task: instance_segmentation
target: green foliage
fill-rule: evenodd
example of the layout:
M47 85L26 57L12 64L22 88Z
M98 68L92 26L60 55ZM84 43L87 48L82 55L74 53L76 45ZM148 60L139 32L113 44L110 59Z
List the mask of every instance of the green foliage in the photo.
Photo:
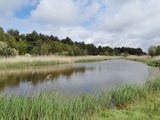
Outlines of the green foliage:
M157 46L156 51L157 55L160 55L160 46Z
M72 45L75 43L68 37L65 38L67 39L62 39L61 42L65 44Z
M49 53L50 45L44 42L43 42L41 46L41 55L48 55Z
M16 49L12 48L8 48L7 51L7 56L14 56L18 55L18 51Z
M27 43L21 39L19 39L18 44L18 48L20 56L21 55L25 55L27 51Z
M18 51L14 48L9 47L8 44L2 41L0 41L0 55L3 56L14 56L18 55Z
M148 54L152 57L156 56L157 52L156 54L156 48L157 50L156 46L150 46L148 50Z
M61 40L57 37L52 35L47 35L40 33L38 33L35 31L32 32L27 34L20 34L18 30L10 29L9 29L6 34L1 27L0 30L0 41L1 41L5 42L8 46L10 48L17 50L20 55L24 55L27 53L31 54L32 55L47 55L51 54L62 55L73 56L92 55L109 55L111 56L120 55L120 54L125 52L126 50L129 54L134 55L142 55L145 53L139 48L124 48L126 47L118 48L114 48L114 49L108 46L104 46L104 47L99 46L98 48L93 44L86 44L83 42L74 42L70 39L72 38L66 37L66 38ZM6 55L8 54L4 54L2 55Z
M18 42L19 39L19 31L18 30L10 29L6 32L9 34L14 37Z
M17 49L17 43L16 39L9 34L4 35L6 36L6 41L5 41L9 46L9 47Z
M5 56L7 55L8 44L2 41L0 41L0 55Z

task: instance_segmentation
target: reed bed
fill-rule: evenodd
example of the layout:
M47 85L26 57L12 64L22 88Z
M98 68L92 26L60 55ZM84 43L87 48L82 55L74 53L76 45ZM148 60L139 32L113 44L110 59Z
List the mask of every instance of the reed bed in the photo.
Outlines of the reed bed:
M147 55L145 56L129 56L124 59L135 61L146 63L148 65L155 67L160 67L160 56L153 57L153 58Z
M62 95L54 91L47 93L43 91L37 95L33 96L14 96L16 95L9 96L5 94L1 94L0 97L0 119L5 120L14 120L12 119L21 120L56 120L83 120L94 119L97 117L92 117L96 114L100 114L102 118L113 117L111 113L109 112L113 111L113 113L120 111L125 110L130 108L130 104L132 104L138 101L144 101L151 97L151 95L154 95L159 94L160 90L160 76L157 77L157 78L153 80L149 80L143 85L126 85L122 87L111 90L104 90L101 94L97 95L93 94L86 94L84 93L80 95L75 96L65 95L65 97L62 97ZM153 100L152 103L148 106L143 106L143 111L147 113L155 111L155 112L160 111L160 103L159 105L157 101L155 104ZM151 113L147 115L147 117L152 118L155 113L153 113L153 116ZM157 114L157 118L158 116L160 114ZM160 94L159 97L160 99Z
M0 68L15 67L33 66L50 65L65 64L69 63L82 62L93 62L103 60L117 58L119 57L110 56L106 57L108 56L74 56L76 57L68 56L55 56L51 55L49 56L18 56L14 57L0 58Z

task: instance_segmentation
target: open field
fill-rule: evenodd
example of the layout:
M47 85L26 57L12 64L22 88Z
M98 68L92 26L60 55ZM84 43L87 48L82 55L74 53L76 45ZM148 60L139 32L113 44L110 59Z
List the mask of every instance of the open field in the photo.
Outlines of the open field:
M15 67L32 66L48 65L65 64L69 63L84 62L91 62L104 60L116 58L120 58L116 56L79 56L75 57L63 56L39 56L35 57L27 56L15 56L17 57L1 58L0 59L0 68L11 67Z

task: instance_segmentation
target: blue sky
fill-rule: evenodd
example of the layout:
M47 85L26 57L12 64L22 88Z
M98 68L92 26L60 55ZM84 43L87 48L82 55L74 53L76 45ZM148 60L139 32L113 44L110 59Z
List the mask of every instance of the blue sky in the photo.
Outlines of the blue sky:
M40 33L48 34L48 35L52 34L59 37L60 39L64 38L68 36L74 41L83 41L86 43L92 43L98 46L98 45L114 47L123 47L121 46L130 47L140 47L146 52L150 45L160 45L160 33L159 35L160 27L160 15L159 17L160 9L160 0L0 0L0 26L5 30L12 29L16 29L20 31L20 33L29 33L35 30Z
M16 11L15 12L15 17L21 19L26 19L30 17L30 12L35 9L36 9L36 6L26 6Z

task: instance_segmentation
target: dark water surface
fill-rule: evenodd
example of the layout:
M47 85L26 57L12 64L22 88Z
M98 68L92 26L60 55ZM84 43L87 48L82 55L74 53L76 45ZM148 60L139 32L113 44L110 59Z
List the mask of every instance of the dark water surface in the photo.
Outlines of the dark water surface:
M61 65L51 66L32 67L17 69L13 69L0 70L0 91L4 91L9 94L26 95L30 95L39 93L42 89L46 91L49 91L55 89L58 91L63 91L64 93L75 94L85 92L89 93L94 91L98 91L98 92L105 88L110 88L123 85L126 84L141 84L145 82L150 76L154 74L155 70L153 67L150 67L142 63L125 60L117 59L119 60L111 60L99 62L87 63L81 63Z

